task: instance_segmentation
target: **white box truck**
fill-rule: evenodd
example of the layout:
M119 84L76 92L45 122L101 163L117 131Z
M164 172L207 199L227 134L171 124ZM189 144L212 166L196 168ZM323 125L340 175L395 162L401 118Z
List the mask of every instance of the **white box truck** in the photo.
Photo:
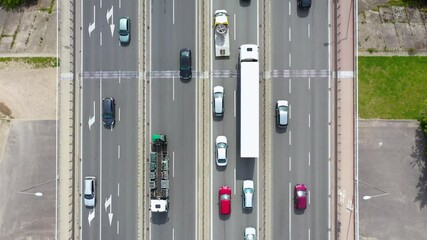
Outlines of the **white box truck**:
M214 28L215 36L214 34L215 40L215 56L218 57L226 57L230 56L229 30L229 28L228 15L226 10L217 10L214 14Z
M258 46L253 44L245 44L240 46L240 121L240 154L241 158L259 158L259 77Z

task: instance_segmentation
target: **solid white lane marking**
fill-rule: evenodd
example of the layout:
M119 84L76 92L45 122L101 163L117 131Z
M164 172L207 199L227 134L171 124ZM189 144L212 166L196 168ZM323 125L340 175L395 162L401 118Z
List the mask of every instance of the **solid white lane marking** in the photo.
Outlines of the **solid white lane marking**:
M289 195L288 193L289 199L289 209L288 213L289 227L289 235L288 239L290 240L291 238L291 233L292 231L291 224L292 226L291 221L291 217L292 207L291 202L292 204L291 196L292 192L291 191L291 182L289 182Z
M120 228L119 221L117 221L117 235L119 235L119 230Z
M175 98L174 95L175 90L174 92L175 81L173 80L175 79L174 76L172 80L174 81L172 81L173 83L172 93L173 97L173 102Z
M233 24L234 28L234 40L236 40L236 31L237 27L236 22L237 21L236 18L236 14L234 14L234 26Z
M291 165L292 160L290 156L289 159L289 169L288 169L290 173L291 171L291 167L292 163Z
M175 0L172 0L173 7L172 11L173 15L173 25L175 21Z
M308 128L312 127L311 126L311 114L308 114Z
M102 46L102 32L100 32L100 46Z
M291 119L291 105L289 103L289 119Z
M101 9L102 7L102 0L99 1L100 7Z
M308 228L308 240L312 239L311 238L310 228ZM328 239L329 239L329 238L328 237Z
M289 42L291 42L291 27L290 26L288 31L289 33Z
M310 38L310 24L308 24L308 38Z
M292 138L291 140L291 131L289 131L289 146L293 145L291 143Z
M118 183L117 188L117 195L120 196L120 183Z
M99 123L99 137L100 141L99 148L100 164L99 168L100 174L100 183L99 185L102 185L103 181L103 170L102 172L103 167L103 163L102 144L102 137L103 133L102 129L103 125L100 118ZM99 97L99 109L102 109L102 87L103 85L102 76L100 77L99 92L101 93ZM100 210L99 213L99 235L101 240L102 238L102 223L101 218L102 220L102 215L103 211ZM99 196L102 198L103 194L102 188L103 187L99 186L100 192Z
M312 153L308 152L308 164L310 167L311 163L311 154Z
M308 203L310 206L311 202L311 193L309 189L308 194Z
M119 108L119 112L118 116L119 114L119 119L118 119L120 122L121 118L121 108Z
M176 239L174 237L174 228L172 228L172 240Z
M121 154L120 149L120 145L118 145L118 159L120 159L120 152Z
M289 15L291 15L291 1L289 1Z
M308 81L308 88L310 91L311 85L311 79L309 76Z
M172 168L173 166L172 171L172 177L174 177L174 165L175 167L174 160L174 150L172 153Z
M289 67L291 67L291 53L289 53Z
M289 79L289 94L291 94L291 79Z
M234 175L233 179L234 185L233 184L234 191L234 195L236 195L236 168L234 168Z
M119 8L121 8L121 0L119 0Z
M234 95L233 100L234 104L233 102L234 108L233 106L234 110L234 117L236 117L236 92L234 89Z

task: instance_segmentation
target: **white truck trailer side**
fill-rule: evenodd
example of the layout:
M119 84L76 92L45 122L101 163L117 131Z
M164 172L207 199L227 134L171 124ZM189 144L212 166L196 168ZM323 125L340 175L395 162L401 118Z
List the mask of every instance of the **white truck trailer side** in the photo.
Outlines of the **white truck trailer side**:
M240 121L240 154L241 158L259 158L259 73L258 50L258 46L253 44L245 44L240 46Z

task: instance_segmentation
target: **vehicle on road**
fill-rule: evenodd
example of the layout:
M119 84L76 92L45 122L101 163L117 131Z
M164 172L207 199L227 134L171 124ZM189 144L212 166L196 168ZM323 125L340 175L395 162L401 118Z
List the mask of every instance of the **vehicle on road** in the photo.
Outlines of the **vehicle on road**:
M213 105L214 115L218 117L219 117L223 116L224 112L224 87L220 86L215 86L213 90Z
M188 80L192 78L192 66L191 51L189 48L185 48L180 50L180 78L184 80Z
M130 42L130 18L128 17L121 17L119 20L119 31L118 29L119 36L119 40L121 44L129 44Z
M151 212L160 213L165 213L168 211L169 195L169 159L167 151L167 142L166 135L158 134L153 134L152 137L152 146L151 144L152 151L150 154L150 183L149 181L150 189L150 208Z
M217 136L216 141L216 162L218 166L223 167L227 165L227 149L228 147L227 142L227 138L224 136Z
M288 101L284 100L278 100L276 104L276 126L279 128L286 128L288 124Z
M102 108L103 108L103 112L102 116L103 118L103 122L104 126L110 128L114 127L115 123L115 99L111 97L107 97L103 99Z
M228 186L221 186L219 189L219 203L220 213L223 215L227 215L231 214L231 188Z
M245 44L240 46L240 129L240 152L241 158L259 158L259 127L260 123L259 118L259 77L258 46L253 44Z
M307 187L303 184L296 184L294 190L294 207L297 209L306 209L307 205Z
M93 176L86 176L84 180L84 203L86 207L91 208L95 207L96 199L96 178Z
M256 240L256 229L252 227L246 227L244 231L244 240Z
M242 189L243 194L242 198L243 206L244 209L249 209L253 208L254 189L254 182L251 180L244 180Z
M297 6L301 9L305 10L310 8L311 6L311 0L297 0Z
M229 31L229 28L228 15L226 10L216 10L214 14L214 28L215 36L214 34L215 42L215 56L218 57L229 57L230 55Z

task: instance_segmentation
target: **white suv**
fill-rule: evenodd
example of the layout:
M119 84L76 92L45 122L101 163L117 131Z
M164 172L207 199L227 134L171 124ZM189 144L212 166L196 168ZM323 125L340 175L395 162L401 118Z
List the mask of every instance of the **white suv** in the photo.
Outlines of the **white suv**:
M86 176L84 182L84 203L86 207L91 207L89 208L95 207L95 203L96 187L96 178L92 176Z
M223 116L224 112L224 87L220 86L215 86L213 90L213 106L214 114L216 117L220 117Z

